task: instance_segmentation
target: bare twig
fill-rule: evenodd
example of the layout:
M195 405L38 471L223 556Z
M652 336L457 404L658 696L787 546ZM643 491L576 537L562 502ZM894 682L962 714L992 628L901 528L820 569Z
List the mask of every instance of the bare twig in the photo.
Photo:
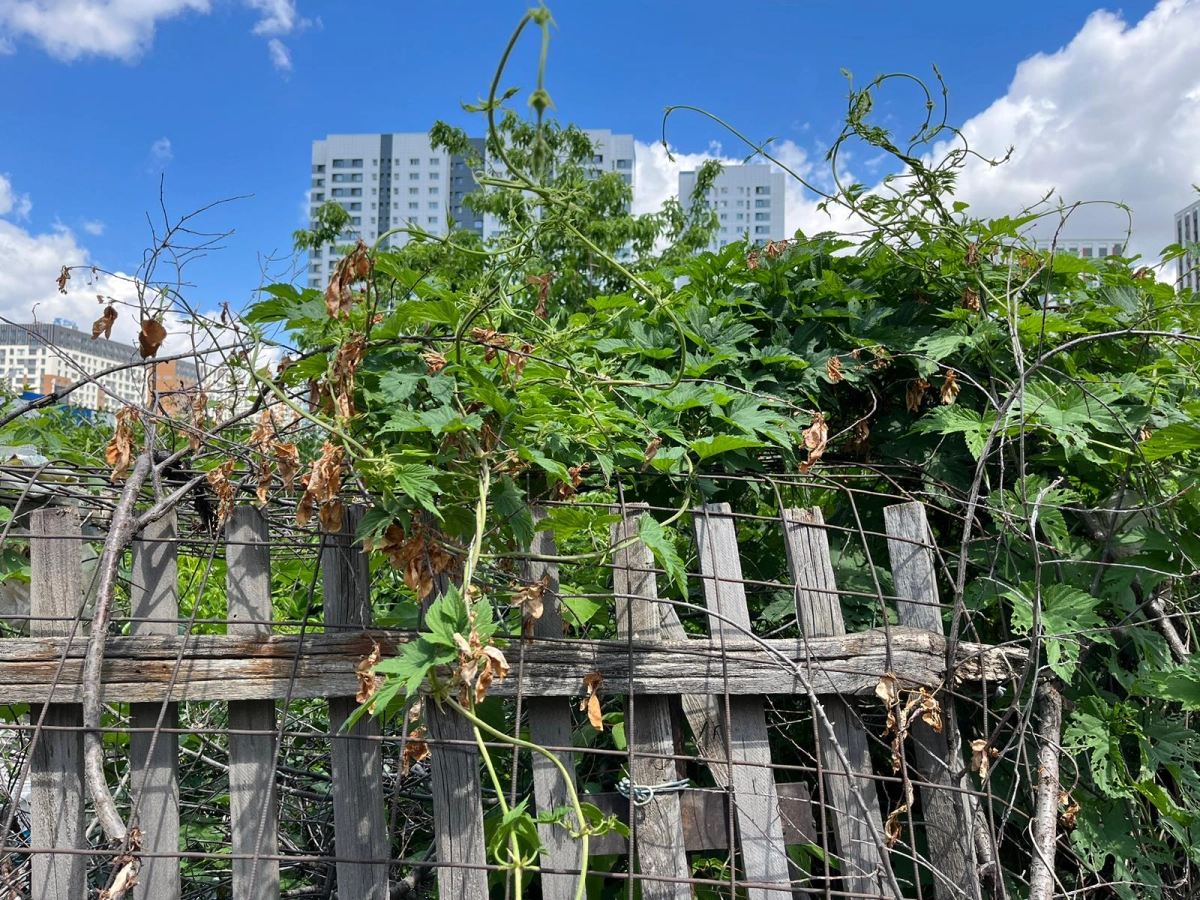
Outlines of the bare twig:
M1059 773L1061 752L1062 696L1052 683L1046 682L1040 688L1038 694L1041 717L1039 727L1040 748L1038 753L1039 777L1032 846L1034 851L1030 872L1030 900L1051 900L1054 890L1054 867L1060 787Z

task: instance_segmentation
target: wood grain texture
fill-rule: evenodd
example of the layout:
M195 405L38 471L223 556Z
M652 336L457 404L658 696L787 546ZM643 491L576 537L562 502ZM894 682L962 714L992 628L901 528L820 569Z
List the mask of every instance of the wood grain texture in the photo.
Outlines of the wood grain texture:
M679 796L675 792L655 796L647 805L635 807L632 827L635 852L643 897L647 900L689 900L692 891L686 882L691 872L685 850ZM646 546L637 540L640 510L634 509L620 522L612 526L613 546L633 541L614 553L614 588L618 636L652 644L661 639L661 620L652 555ZM637 691L626 698L625 720L632 756L629 777L637 785L652 786L676 780L673 732L667 693L678 693L678 688L654 695Z
M954 775L966 771L960 760L952 763L945 731L935 731L919 717L910 727L921 798L921 806L937 900L980 900L982 894L972 834L973 808L978 806L966 789L971 788L965 778ZM899 623L940 633L943 628L930 535L924 505L913 501L883 508ZM939 694L944 723L955 715L952 696L946 691Z
M336 862L338 895L359 900L387 900L389 893L389 865L366 860L388 860L390 843L385 824L381 751L379 722L371 716L363 716L349 730L342 727L359 704L354 698L357 686L345 696L330 698L329 705ZM347 508L341 533L325 535L321 560L326 631L336 634L344 630L366 632L372 619L368 558L362 547L352 542L362 516L362 508Z
M130 705L130 724L134 731L130 734L131 786L137 810L136 825L142 830L142 850L162 854L175 853L180 849L178 767L178 735L153 730L178 728L177 704L146 703ZM172 512L148 526L133 542L131 581L131 634L178 634L177 565L175 540L177 536L176 515ZM133 897L149 900L178 900L181 894L180 862L177 858L148 855L142 859Z
M531 741L537 745L551 747L569 747L572 743L572 702L565 693L559 696L531 696L526 701ZM533 621L533 634L538 637L562 639L564 625L559 596L559 577L557 564L530 559L524 562L521 569L521 578L530 585L548 577L541 617ZM538 827L542 844L541 863L543 868L561 871L576 871L580 868L582 847L580 841L571 837L562 827L543 825ZM535 803L538 811L550 811L569 804L569 792L561 774L552 761L534 752L531 761ZM541 878L543 900L572 900L575 896L577 877L563 874L544 874ZM531 556L554 556L557 552L552 533L546 531L536 532L530 548ZM574 781L576 754L561 750L556 755ZM544 510L534 509L534 520L539 523L545 516Z
M820 698L834 735L818 724L818 748L825 775L826 799L834 827L844 889L854 896L888 896L890 892L881 875L884 867L871 830L880 831L883 823L874 782L866 734L846 701L837 695ZM784 511L785 543L790 569L796 586L798 616L805 636L819 637L827 635L842 636L846 634L821 511L814 509L789 509ZM836 750L840 746L849 765L848 771ZM814 676L819 676L820 669L815 665L809 668Z
M718 783L731 786L745 880L765 886L748 888L746 894L749 900L770 900L792 892L762 698L753 696L728 696L725 700L728 718L726 745L720 748L727 765L709 765ZM752 632L735 528L728 503L701 506L694 517L698 556L706 606L710 612L709 627L713 641L743 639ZM774 890L764 885L779 885Z
M82 732L48 730L59 728L82 728L82 706L71 704L53 704L45 713L43 732L35 733L30 770L31 786L31 844L36 847L79 849L85 847ZM30 633L36 637L71 634L83 599L81 576L81 528L76 510L63 508L47 508L33 512L30 525L31 615ZM31 887L33 900L74 900L86 895L86 855L35 854L32 858ZM42 709L30 709L30 723L37 723ZM81 639L81 654L87 640Z
M688 852L728 849L731 839L728 829L730 793L722 789L689 788L679 793L685 848ZM813 843L817 842L809 789L804 783L786 783L778 786L779 807L783 823L783 841L788 844ZM596 806L605 815L616 815L621 822L628 824L629 800L617 792L584 795L581 799ZM589 852L594 855L623 855L628 853L628 841L615 831L592 840ZM771 896L787 896L776 893Z
M584 676L597 671L606 679L601 691L610 696L634 693L755 695L807 693L797 670L811 679L818 693L872 696L882 674L888 671L888 634L878 628L839 637L726 642L725 646L701 639L632 644L637 655L631 672L628 645L623 642L532 638L525 649L525 695L580 696ZM290 696L294 699L353 695L359 687L354 667L378 641L385 656L394 655L412 632L375 630L336 634L270 635L111 636L106 644L102 698L107 702L162 702L175 670L179 670L169 698L173 701L281 699ZM7 638L0 642L0 679L9 702L77 702L86 637L64 638ZM944 636L916 629L890 628L892 670L904 687L937 687L946 676ZM993 648L962 642L956 646L955 681L1010 681L1026 657L1022 648ZM492 684L490 695L513 696L519 685L511 678ZM57 684L52 684L63 653L68 655Z
M232 860L234 896L257 900L275 900L280 894L280 861L260 858L278 854L278 814L275 781L276 705L273 699L249 699L229 703L229 726L234 732L229 737L231 830L233 852L249 856ZM235 639L270 636L272 615L269 525L261 513L253 507L235 507L226 526L227 598L228 634Z

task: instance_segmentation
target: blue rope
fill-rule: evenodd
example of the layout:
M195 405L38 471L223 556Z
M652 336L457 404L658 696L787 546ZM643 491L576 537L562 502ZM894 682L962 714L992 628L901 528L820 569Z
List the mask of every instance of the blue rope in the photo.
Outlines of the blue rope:
M644 806L648 804L659 794L683 791L691 785L688 779L683 779L652 786L634 785L628 777L622 777L616 786L617 791L627 798L631 798L636 806Z

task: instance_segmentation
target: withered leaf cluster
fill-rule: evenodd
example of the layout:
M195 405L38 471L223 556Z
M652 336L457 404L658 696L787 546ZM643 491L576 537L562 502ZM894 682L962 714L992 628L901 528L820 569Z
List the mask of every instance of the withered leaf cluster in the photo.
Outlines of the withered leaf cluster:
M359 239L351 253L339 261L327 287L324 297L328 315L334 319L348 316L358 297L352 287L357 281L368 278L372 269L372 262L365 242Z
M123 406L116 415L116 425L113 436L106 447L105 456L106 462L112 469L110 478L113 483L123 479L128 472L135 454L133 425L140 420L140 413L134 406Z
M459 564L458 557L447 549L440 537L433 530L418 522L413 524L411 533L407 533L399 523L390 524L373 548L386 555L391 565L402 572L405 583L422 601L433 591L435 577L443 574L455 572Z
M311 521L314 511L319 510L319 518L324 529L331 533L341 532L344 514L344 505L338 497L341 484L341 468L344 451L327 440L323 446L321 456L313 462L310 472L301 479L303 493L297 507L297 526L304 527Z

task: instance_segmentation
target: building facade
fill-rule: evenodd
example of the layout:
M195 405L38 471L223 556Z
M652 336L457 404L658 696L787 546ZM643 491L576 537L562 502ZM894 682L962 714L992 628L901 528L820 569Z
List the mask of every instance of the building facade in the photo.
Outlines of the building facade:
M1184 245L1200 243L1200 200L1175 213L1175 231L1176 243ZM1200 257L1195 253L1188 251L1176 261L1177 269L1177 290L1188 289L1200 292L1200 272L1196 271L1200 263Z
M1049 251L1053 249L1055 253L1067 254L1084 258L1102 258L1110 256L1124 256L1126 247L1124 238L1071 238L1060 236L1056 238L1040 238L1034 242L1037 249L1041 251Z
M153 360L142 361L135 347L102 338L93 340L90 334L80 331L63 319L54 323L0 324L0 376L12 393L45 395L74 384L114 366L136 363L130 367L84 384L63 400L65 404L100 411L118 406L122 401L143 404L147 395L147 376L152 377L161 400L168 409L179 405L178 397L200 381L195 363L181 360L157 363Z
M448 233L452 221L456 229L468 229L483 237L493 237L500 229L495 217L476 215L464 201L477 188L470 158L432 148L427 133L386 134L334 135L313 142L309 210L312 217L324 202L337 201L351 218L343 242L360 237L370 245L390 229L410 224L439 235ZM585 130L596 146L590 171L594 174L604 171L618 172L631 187L635 178L633 135L616 135L608 130ZM324 287L339 256L332 245L310 253L308 287ZM485 140L472 138L472 151L481 159L485 154ZM388 238L388 246L403 246L409 237L402 232Z
M749 164L724 167L708 191L704 203L718 215L718 227L709 248L714 251L734 241L748 240L760 245L786 239L783 173L774 171L768 165ZM682 203L688 204L696 184L696 171L686 171L679 174L679 196Z

